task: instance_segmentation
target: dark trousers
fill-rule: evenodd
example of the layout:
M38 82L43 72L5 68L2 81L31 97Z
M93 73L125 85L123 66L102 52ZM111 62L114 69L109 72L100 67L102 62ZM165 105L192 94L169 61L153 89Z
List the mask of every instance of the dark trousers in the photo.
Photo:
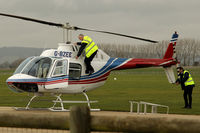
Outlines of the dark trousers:
M92 66L91 67L91 62L97 53L97 51L93 53L89 58L85 57L84 61L86 65L86 73L90 73L88 72L92 71L94 72L94 70Z
M187 85L189 86L185 86L184 89L184 94L183 95L185 103L185 107L192 107L192 95L193 87L195 86L191 85ZM188 102L188 100L189 100L189 101Z

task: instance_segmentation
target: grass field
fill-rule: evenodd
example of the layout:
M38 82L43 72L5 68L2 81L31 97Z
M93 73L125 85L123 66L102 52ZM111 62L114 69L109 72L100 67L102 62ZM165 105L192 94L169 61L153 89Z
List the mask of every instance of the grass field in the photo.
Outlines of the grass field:
M116 71L112 72L107 81L105 85L97 89L87 93L91 101L92 100L98 100L99 102L92 107L96 108L100 108L103 110L126 111L129 111L129 100L143 101L156 103L170 106L170 113L183 114L200 114L200 94L199 90L200 84L200 67L191 67L186 69L190 71L196 84L196 86L193 91L193 109L181 109L184 105L183 96L183 92L180 87L175 85L169 84L163 69L161 68L150 68L136 69L130 70ZM30 97L27 93L15 93L10 90L5 83L6 79L14 72L11 70L0 70L0 106L25 106L32 95L31 93ZM48 107L52 105L48 100L52 100L53 98L49 96L46 96L42 98L37 98L36 101L31 104L32 107ZM72 95L64 95L63 98L65 100L85 100L84 96L80 94ZM117 80L113 80L116 76Z

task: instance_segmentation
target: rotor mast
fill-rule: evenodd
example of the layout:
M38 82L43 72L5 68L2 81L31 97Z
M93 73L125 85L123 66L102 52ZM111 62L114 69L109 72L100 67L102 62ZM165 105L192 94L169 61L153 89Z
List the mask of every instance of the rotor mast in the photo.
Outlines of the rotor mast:
M67 43L71 43L72 39L72 31L70 31L75 29L67 22L63 27L63 42L69 44Z

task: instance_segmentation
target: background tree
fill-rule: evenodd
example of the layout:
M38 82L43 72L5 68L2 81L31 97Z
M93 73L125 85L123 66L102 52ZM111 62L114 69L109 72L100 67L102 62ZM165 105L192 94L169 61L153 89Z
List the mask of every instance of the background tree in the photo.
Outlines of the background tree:
M160 41L159 43L155 44L150 44L152 43L146 44L137 45L133 44L101 44L100 47L105 52L112 57L131 58L163 58L164 55L167 49L169 42L169 40L165 40L167 41ZM200 42L194 39L179 39L177 43L176 48L178 60L180 61L182 65L186 66L190 65L199 64L196 62L199 62L200 58Z

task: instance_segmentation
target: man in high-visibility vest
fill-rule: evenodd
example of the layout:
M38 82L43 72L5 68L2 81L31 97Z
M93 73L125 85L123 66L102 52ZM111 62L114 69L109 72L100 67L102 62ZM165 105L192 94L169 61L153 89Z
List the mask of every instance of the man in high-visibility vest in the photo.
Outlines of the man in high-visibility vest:
M183 67L179 67L177 68L178 72L178 79L176 80L176 84L181 84L182 90L184 90L184 94L183 95L185 103L185 106L183 108L191 109L192 107L192 94L193 88L195 85L194 81L191 75L188 71L183 69Z
M83 34L79 34L78 38L80 38L78 39L82 41L80 42L75 43L78 45L82 45L81 46L79 49L78 53L76 57L77 60L78 58L82 53L84 49L85 58L84 61L86 65L86 69L85 73L90 75L94 72L94 68L91 66L91 62L97 53L98 49L98 47L92 39L88 36L84 36Z

